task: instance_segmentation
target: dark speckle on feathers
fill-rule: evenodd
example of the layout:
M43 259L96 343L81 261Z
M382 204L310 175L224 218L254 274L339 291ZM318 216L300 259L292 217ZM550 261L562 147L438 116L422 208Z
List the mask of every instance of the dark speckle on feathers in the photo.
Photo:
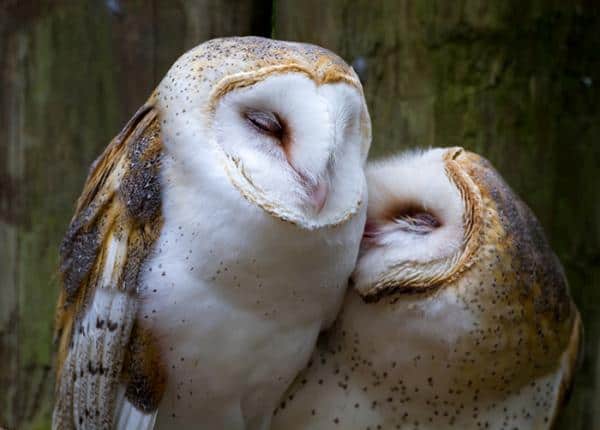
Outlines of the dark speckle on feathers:
M107 323L107 327L110 332L111 332L115 331L118 327L118 324L119 323L108 320Z
M77 293L82 282L86 278L93 267L96 260L96 256L101 243L98 233L98 229L93 225L89 230L83 230L78 224L80 223L74 223L65 237L61 246L61 264L60 269L63 274L63 282L64 288L67 294L68 301L71 301Z
M118 193L128 212L129 217L134 224L140 225L154 222L160 216L160 202L159 165L162 148L158 121L148 106L143 106L106 150L94 163L95 170L106 166L108 171L91 171L79 204L85 205L74 217L60 247L61 266L64 288L67 294L67 303L72 301L79 292L80 287L94 266L104 232L108 228L102 216L107 210L109 205L114 204L113 197L114 190L104 188L111 169L118 160L105 159L109 157L117 158L120 154L119 145L124 145L130 163L125 173Z
M133 141L128 150L129 169L123 178L119 191L120 196L125 204L130 216L138 222L147 223L154 219L160 211L161 199L159 177L159 167L161 152L161 147L157 144L160 138L160 128L156 120L143 134Z
M520 275L519 288L523 289L523 295L527 297L534 297L534 309L537 314L551 317L557 324L571 317L571 309L566 278L556 256L550 246L536 217L523 201L513 192L487 160L479 158L479 162L483 169L477 167L472 174L484 184L496 206L499 219L512 246L513 260L517 266L513 268L513 273Z
M128 349L124 367L124 379L126 383L126 396L129 401L139 409L144 412L148 413L156 410L161 399L166 382L166 372L160 356L160 351L154 338L150 332L142 328L136 324L133 329L130 343Z

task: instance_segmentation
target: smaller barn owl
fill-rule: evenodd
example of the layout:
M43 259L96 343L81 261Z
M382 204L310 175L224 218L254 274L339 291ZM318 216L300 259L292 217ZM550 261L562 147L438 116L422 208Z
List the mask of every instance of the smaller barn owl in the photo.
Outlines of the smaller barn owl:
M548 244L536 218L484 158L458 148L413 153L370 164L367 171L369 195L368 219L358 262L353 276L354 286L346 297L342 312L333 329L323 337L306 370L300 375L277 411L272 425L275 430L312 429L543 429L551 426L572 379L582 335L580 316L569 295L563 269Z
M370 142L370 121L359 80L351 67L331 52L317 46L252 37L215 39L196 46L177 60L148 101L125 126L92 167L61 250L63 287L57 313L58 359L56 401L52 423L55 429L187 429L266 429L280 397L310 357L319 332L335 320L356 261L366 216L366 186L364 167Z

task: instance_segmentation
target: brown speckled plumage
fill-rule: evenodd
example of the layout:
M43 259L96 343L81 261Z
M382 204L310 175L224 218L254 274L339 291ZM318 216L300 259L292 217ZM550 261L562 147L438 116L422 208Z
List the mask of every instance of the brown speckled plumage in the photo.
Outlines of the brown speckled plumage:
M131 341L128 346L124 362L123 375L122 379L126 387L125 397L137 408L145 413L151 413L157 409L166 383L166 375L158 343L151 332L138 324L134 324L131 335Z

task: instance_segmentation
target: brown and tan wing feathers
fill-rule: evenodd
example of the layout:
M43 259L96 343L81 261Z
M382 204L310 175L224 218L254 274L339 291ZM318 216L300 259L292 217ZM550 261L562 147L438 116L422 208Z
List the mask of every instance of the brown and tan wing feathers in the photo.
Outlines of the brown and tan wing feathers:
M58 342L56 401L52 427L61 429L80 428L112 428L116 394L121 376L123 363L135 318L137 303L136 299L139 269L150 251L159 233L161 224L159 166L162 147L156 109L149 100L133 117L92 166L77 205L75 213L61 247L61 272L63 285L57 309L56 334Z

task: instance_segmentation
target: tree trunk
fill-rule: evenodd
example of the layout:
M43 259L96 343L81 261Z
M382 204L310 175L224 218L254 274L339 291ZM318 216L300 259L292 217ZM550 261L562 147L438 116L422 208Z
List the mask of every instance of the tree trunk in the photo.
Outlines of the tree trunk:
M600 143L600 11L592 1L478 1L474 0L432 1L306 0L302 2L280 0L275 3L274 37L311 42L332 49L354 65L363 80L373 124L374 140L370 156L375 157L412 147L461 146L478 152L490 159L511 185L537 214L566 269L574 298L583 316L586 331L585 360L567 409L563 412L559 428L570 429L600 428L598 393L600 389L600 196Z
M192 1L56 1L28 2L17 0L0 4L0 119L0 324L0 427L19 429L49 428L54 380L51 368L53 351L52 338L54 308L58 292L58 246L72 214L74 203L81 190L89 165L147 97L175 59L187 49L209 38L226 35L270 33L271 2L251 0L222 2L218 0Z

